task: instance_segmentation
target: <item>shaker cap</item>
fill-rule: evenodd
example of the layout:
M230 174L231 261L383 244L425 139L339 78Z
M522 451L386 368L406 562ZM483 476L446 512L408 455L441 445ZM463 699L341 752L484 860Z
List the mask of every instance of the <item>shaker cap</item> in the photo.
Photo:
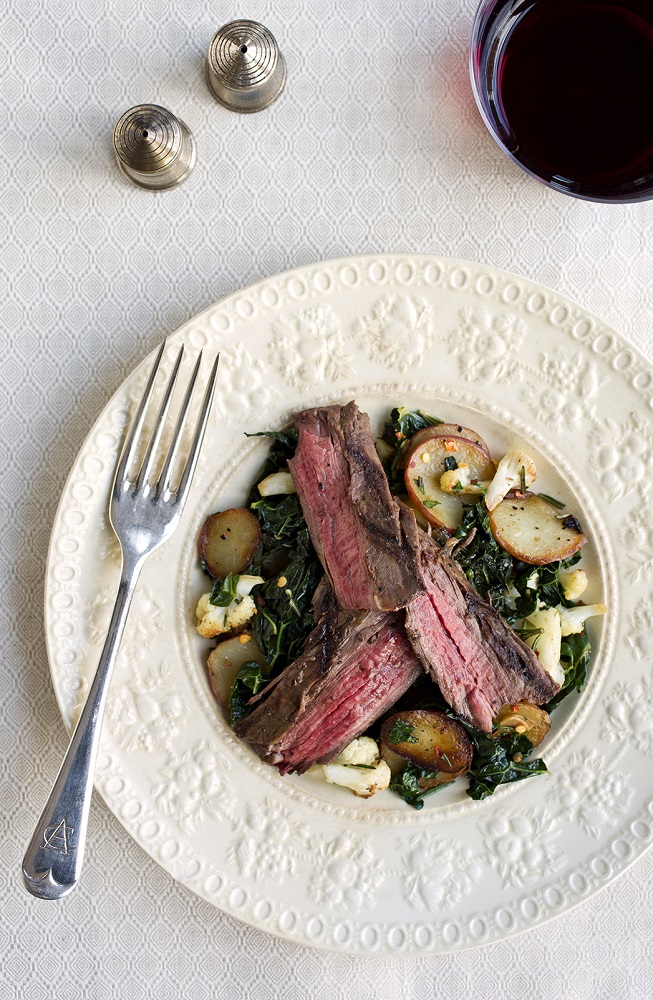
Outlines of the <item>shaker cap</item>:
M229 23L220 28L213 38L209 47L207 62L207 81L216 99L228 109L242 113L251 113L265 109L276 100L282 91L286 80L286 66L275 39L271 32L260 23L249 20L238 20Z

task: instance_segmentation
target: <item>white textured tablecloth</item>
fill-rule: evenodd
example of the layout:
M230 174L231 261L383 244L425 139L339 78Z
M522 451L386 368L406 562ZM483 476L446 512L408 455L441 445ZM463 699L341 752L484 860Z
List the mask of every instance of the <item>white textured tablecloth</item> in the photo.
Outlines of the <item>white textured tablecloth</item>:
M42 624L42 588L48 541L58 498L74 458L99 410L137 362L178 325L219 298L259 278L297 265L356 253L405 251L443 254L487 262L543 282L594 311L650 356L653 352L653 204L618 207L582 203L548 191L517 170L495 147L474 108L467 71L467 44L474 0L255 0L245 9L190 0L7 0L0 18L0 322L1 588L0 789L0 998L106 998L365 998L554 997L572 1000L648 1000L653 994L653 858L649 853L606 890L553 922L504 943L449 956L416 960L363 959L310 950L250 929L187 893L133 843L99 798L94 799L83 880L73 894L57 904L33 899L21 887L20 859L66 744L49 677ZM220 25L239 16L260 20L274 32L288 63L288 86L277 104L259 115L237 116L216 105L204 82L204 57L211 37ZM186 122L197 140L198 160L192 177L177 190L156 194L132 187L117 170L111 151L112 126L127 108L146 101L163 104Z

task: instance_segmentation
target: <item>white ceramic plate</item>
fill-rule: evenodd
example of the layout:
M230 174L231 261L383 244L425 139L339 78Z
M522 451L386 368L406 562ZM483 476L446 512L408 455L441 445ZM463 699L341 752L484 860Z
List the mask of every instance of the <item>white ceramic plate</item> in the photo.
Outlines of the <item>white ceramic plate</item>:
M172 540L148 561L139 584L112 688L97 770L97 787L126 830L175 878L207 900L248 923L303 943L356 953L423 954L469 947L530 928L590 896L632 862L653 838L653 684L650 680L653 560L653 377L645 361L591 315L547 289L493 268L447 259L399 256L359 258L310 266L263 281L210 308L170 338L166 368L177 345L221 351L220 379L214 413L183 522ZM569 698L555 713L553 731L541 749L551 773L500 790L485 802L471 802L462 782L434 797L417 813L387 791L367 801L310 776L282 778L233 737L208 691L204 668L207 646L194 632L194 606L206 583L196 564L195 541L207 513L242 502L267 448L243 432L281 426L298 408L354 398L379 423L395 403L416 406L478 429L498 455L509 443L525 442L539 464L541 490L566 500L592 539L583 557L593 582L586 600L604 599L610 613L591 629L595 652L590 682L582 696ZM54 525L46 580L46 625L52 675L64 720L72 725L98 659L117 584L120 555L106 516L109 487L125 421L144 385L150 358L129 378L98 419L69 476Z

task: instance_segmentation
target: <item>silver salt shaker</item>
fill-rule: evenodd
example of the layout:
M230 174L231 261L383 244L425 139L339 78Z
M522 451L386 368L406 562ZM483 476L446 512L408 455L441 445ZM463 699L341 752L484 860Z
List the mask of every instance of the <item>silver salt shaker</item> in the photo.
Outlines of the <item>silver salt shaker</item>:
M186 179L194 167L196 158L196 147L192 134L186 125L163 107L153 104L144 104L132 108L123 114L114 128L113 141L118 165L127 178L141 187L154 190L162 190L174 187Z
M286 80L286 65L274 37L269 30L259 23L251 20L237 20L224 25L215 35L209 47L207 63L207 81L216 99L225 107L241 113L257 112L270 106L281 94Z

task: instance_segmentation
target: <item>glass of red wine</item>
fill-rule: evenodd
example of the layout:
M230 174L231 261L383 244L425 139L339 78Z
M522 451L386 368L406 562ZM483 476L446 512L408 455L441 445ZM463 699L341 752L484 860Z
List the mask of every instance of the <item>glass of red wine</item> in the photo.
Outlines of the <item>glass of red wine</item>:
M581 198L601 202L634 202L653 198L653 0L483 0L475 15L470 46L470 71L475 97L482 116L493 137L518 165L553 189Z

